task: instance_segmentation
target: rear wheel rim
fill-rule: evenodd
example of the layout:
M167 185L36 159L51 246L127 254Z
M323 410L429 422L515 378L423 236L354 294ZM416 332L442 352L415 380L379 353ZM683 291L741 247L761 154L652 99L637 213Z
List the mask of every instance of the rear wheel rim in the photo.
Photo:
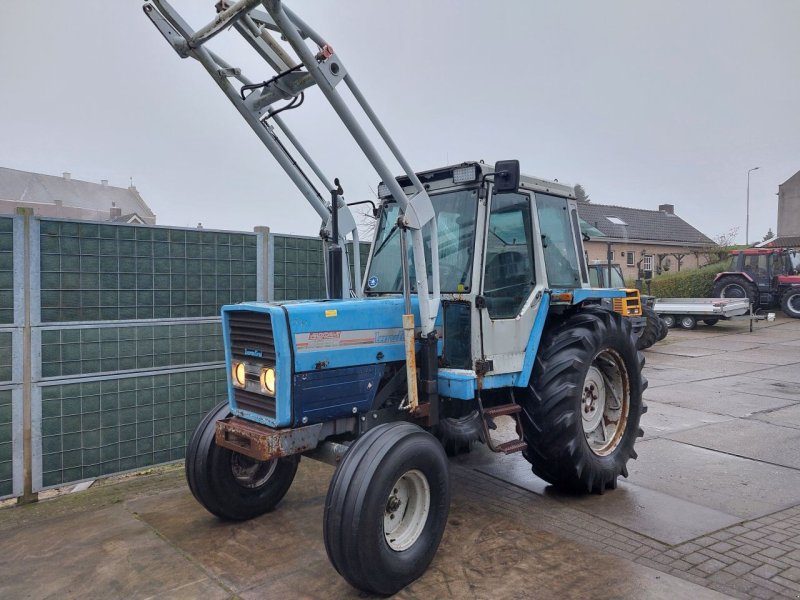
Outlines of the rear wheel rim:
M385 506L383 524L385 540L391 549L399 552L408 549L418 540L424 529L430 509L431 499L430 486L426 477L421 471L414 469L408 471L397 480L391 489Z
M748 297L745 290L742 285L735 283L726 285L721 292L721 297L728 298L744 298Z
M792 313L800 313L800 294L794 294L787 299L787 305Z
M580 407L584 436L591 451L598 456L605 456L613 452L623 438L627 424L630 407L630 388L627 370L621 356L614 350L606 349L596 355L587 372L584 382Z
M684 328L691 329L694 324L694 320L690 317L684 317L681 322L681 323Z

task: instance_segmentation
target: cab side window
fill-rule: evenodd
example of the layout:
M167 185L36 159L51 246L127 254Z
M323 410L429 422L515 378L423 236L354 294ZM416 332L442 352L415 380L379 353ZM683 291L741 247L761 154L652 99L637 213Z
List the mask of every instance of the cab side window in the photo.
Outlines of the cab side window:
M535 278L532 245L532 232L530 200L528 196L516 193L496 194L492 198L488 228L484 278L484 296L488 313L492 319L514 318L520 312L535 283Z

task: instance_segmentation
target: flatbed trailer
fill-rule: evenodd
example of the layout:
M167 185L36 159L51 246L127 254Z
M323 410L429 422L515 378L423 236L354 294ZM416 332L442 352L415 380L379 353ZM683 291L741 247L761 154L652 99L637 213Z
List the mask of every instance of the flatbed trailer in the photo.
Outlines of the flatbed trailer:
M699 321L703 321L707 326L712 326L721 320L749 320L752 330L752 322L758 320L774 320L774 313L756 314L747 298L659 298L655 300L654 309L669 327L679 326L685 329L694 329Z

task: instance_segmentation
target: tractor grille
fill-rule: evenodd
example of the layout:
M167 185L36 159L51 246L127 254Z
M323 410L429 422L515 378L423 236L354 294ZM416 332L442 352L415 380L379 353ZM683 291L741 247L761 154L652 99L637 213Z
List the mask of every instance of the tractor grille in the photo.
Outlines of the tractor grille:
M251 383L258 384L261 365L276 366L276 356L271 317L268 313L237 311L228 312L229 337L231 346L231 357L233 362L245 362L247 387L251 387ZM276 403L275 398L253 391L234 387L234 398L239 409L274 419L276 415Z
M268 313L262 313L239 311L231 311L228 315L232 358L251 361L264 362L274 365L276 360L275 348L272 328L271 317ZM261 358L253 355L257 352L261 352Z
M625 290L626 294L626 298L613 298L613 310L618 313L624 316L638 316L642 315L642 311L640 298L638 290Z

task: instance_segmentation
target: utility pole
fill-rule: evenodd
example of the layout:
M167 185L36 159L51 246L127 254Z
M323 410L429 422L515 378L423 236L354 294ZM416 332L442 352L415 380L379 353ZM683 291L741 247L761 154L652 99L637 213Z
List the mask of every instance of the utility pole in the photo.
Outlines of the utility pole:
M761 167L755 167L747 170L747 192L746 215L746 245L749 246L749 217L750 195L750 173L755 170L757 170Z

